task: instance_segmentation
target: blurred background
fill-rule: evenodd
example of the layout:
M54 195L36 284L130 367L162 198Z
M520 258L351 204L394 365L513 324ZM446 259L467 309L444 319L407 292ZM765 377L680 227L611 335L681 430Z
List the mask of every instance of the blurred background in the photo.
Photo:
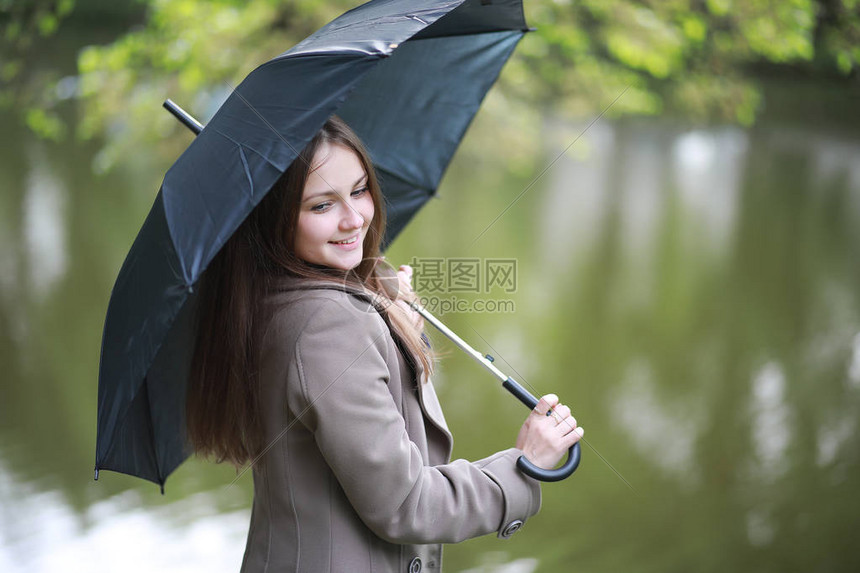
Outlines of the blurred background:
M860 3L856 0L528 0L525 16L537 30L524 38L468 133L438 192L388 251L389 261L516 260L515 288L455 293L460 300L509 301L504 311L446 312L444 320L537 394L557 392L587 430L580 470L568 481L543 486L543 510L508 542L490 536L446 548L445 571L493 572L860 571L860 510ZM237 571L242 559L253 491L250 476L210 462L190 460L169 478L163 497L153 484L106 471L93 482L100 333L113 281L171 163L193 139L160 105L168 96L205 122L247 73L357 3L342 1L204 0L0 0L0 525L0 571ZM435 382L456 440L454 456L476 459L512 445L525 411L479 367L436 335L443 358Z

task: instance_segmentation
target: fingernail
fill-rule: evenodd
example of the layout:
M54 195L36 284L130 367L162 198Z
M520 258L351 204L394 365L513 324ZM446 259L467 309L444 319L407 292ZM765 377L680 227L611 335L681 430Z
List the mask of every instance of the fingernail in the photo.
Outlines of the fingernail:
M581 438L584 434L584 430L582 427L578 427L573 431L577 432L580 436Z

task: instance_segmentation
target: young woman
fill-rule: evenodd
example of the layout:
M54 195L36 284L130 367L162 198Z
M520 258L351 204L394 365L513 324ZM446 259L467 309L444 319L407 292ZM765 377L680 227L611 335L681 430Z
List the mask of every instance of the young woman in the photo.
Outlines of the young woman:
M254 501L243 572L371 572L438 571L441 567L441 543L458 541L496 531L500 537L508 537L540 507L540 483L518 472L515 460L522 454L541 467L553 467L582 434L567 408L553 395L545 396L521 428L515 447L474 462L450 459L452 441L430 379L432 355L422 336L421 318L404 303L411 269L400 267L401 295L392 300L377 263L384 226L383 200L369 157L358 138L339 118L330 119L212 262L201 283L198 311L198 333L187 405L188 435L197 452L240 465L253 464Z

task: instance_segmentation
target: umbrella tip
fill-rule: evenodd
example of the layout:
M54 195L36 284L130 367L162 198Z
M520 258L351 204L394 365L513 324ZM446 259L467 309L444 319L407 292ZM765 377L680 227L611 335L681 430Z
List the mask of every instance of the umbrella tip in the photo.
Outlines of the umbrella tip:
M97 468L95 468L94 473L94 480L97 481L99 477L99 469Z

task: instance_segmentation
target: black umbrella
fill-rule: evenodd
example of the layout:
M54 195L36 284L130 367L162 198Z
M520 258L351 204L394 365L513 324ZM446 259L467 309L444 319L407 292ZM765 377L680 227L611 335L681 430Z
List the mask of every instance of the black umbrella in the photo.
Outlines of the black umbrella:
M378 173L386 199L389 225L385 240L387 245L433 194L462 137L484 97L526 29L520 0L468 0L421 2L410 0L374 0L341 16L293 48L256 69L234 91L195 140L168 171L153 206L122 267L111 296L104 331L100 366L96 471L105 469L138 476L162 485L169 474L188 457L184 413L186 382L193 344L191 321L195 283L218 251L333 112L341 115L366 144Z

